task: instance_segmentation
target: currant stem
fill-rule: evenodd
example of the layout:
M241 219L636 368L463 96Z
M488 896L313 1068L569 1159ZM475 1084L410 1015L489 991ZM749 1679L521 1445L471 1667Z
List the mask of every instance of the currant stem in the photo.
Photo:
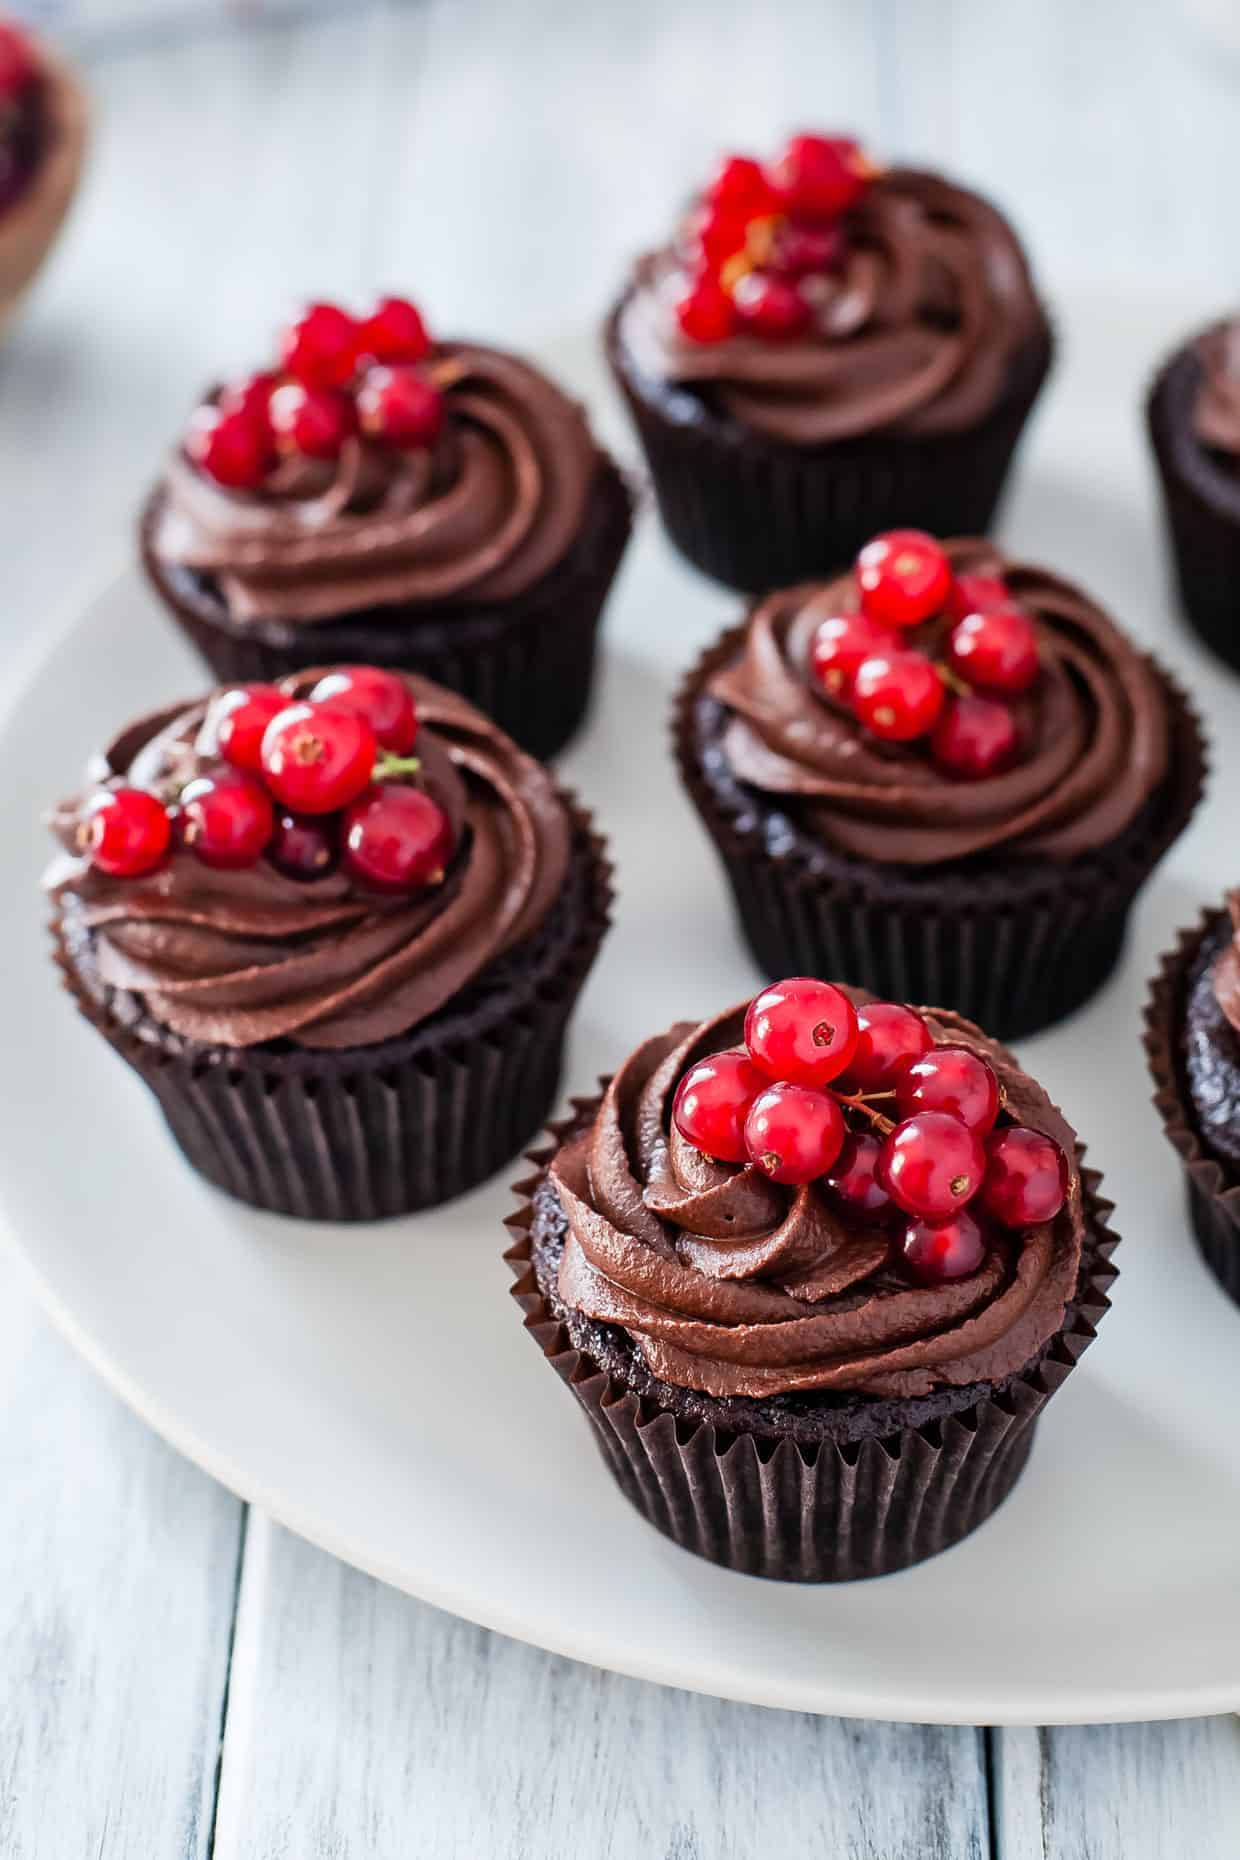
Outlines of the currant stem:
M856 1110L869 1119L881 1134L888 1135L896 1128L895 1122L872 1107L871 1099L892 1099L896 1095L892 1091L867 1094L849 1095L837 1092L830 1093L842 1107Z
M376 760L373 779L380 781L407 774L417 774L422 769L420 759L414 756L402 757L385 751Z

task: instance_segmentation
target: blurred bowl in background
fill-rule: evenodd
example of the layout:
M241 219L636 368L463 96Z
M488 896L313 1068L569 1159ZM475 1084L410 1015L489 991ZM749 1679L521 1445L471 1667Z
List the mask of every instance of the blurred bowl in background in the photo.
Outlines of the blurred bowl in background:
M44 79L44 104L47 120L45 142L37 168L18 198L0 216L0 338L5 334L58 235L76 191L81 174L87 135L88 109L84 91L73 71L41 44L36 47Z

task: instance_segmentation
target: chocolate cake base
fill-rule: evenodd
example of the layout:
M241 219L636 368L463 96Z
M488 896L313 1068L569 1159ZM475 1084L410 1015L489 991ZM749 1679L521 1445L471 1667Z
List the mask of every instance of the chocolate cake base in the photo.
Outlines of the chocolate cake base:
M699 660L680 690L673 724L681 776L720 853L750 950L768 979L790 974L828 975L897 1000L933 1002L966 1015L1001 1040L1014 1040L1053 1024L1076 1009L1105 983L1122 951L1132 901L1163 854L1183 830L1202 795L1206 765L1204 741L1196 714L1172 677L1151 660L1167 696L1171 726L1170 776L1122 835L1096 852L1061 864L984 854L952 865L917 867L872 864L835 850L801 824L796 807L744 785L733 775L722 749L725 710L706 690L712 673L737 652L744 626L723 635Z
M1158 470L1171 542L1174 574L1182 607L1194 631L1232 670L1240 670L1240 460L1231 470L1202 446L1193 429L1193 415L1202 372L1201 361L1190 346L1171 358L1156 378L1147 401L1147 420Z
M579 533L566 556L533 588L503 603L447 603L366 609L318 622L235 621L211 575L162 563L152 544L164 492L157 490L147 504L141 523L142 557L147 576L167 608L221 683L274 681L290 673L329 663L363 663L423 674L465 696L534 756L546 760L561 750L585 720L591 694L598 630L604 604L631 532L633 496L614 463L602 460Z
M547 920L534 935L499 958L446 1006L407 1032L373 1045L321 1052L281 1040L250 1048L209 1046L178 1036L153 1018L141 996L106 986L97 973L90 934L65 913L54 921L55 959L80 1010L148 1084L188 1162L215 1186L255 1207L286 1215L342 1221L376 1220L434 1206L474 1187L507 1165L543 1124L558 1089L566 1024L609 922L612 878L604 843L574 807L575 837L568 878Z
M1146 1012L1145 1044L1155 1088L1154 1099L1169 1139L1183 1163L1191 1227L1205 1261L1230 1297L1240 1305L1240 1040L1215 1002L1210 977L1214 962L1233 933L1226 910L1207 911L1195 929L1182 932L1174 950L1165 955L1151 986Z
M605 1461L627 1497L650 1523L688 1550L743 1573L807 1582L841 1581L884 1574L917 1563L957 1542L986 1520L1011 1490L1029 1455L1038 1415L1095 1335L1117 1270L1108 1262L1118 1239L1105 1225L1113 1205L1101 1196L1097 1171L1081 1169L1090 1234L1076 1292L1057 1334L1021 1371L998 1384L977 1384L904 1401L832 1391L769 1398L711 1397L657 1380L626 1332L563 1305L555 1283L568 1224L546 1166L560 1144L586 1126L601 1101L576 1102L572 1118L552 1128L552 1145L532 1156L537 1173L516 1186L522 1205L507 1224L515 1239L507 1254L528 1332L580 1402Z
M828 574L844 566L877 532L911 524L943 536L985 534L990 528L1022 429L1052 363L1053 339L1047 323L1013 363L1007 387L987 417L965 432L916 435L887 430L812 447L781 443L743 426L715 403L708 388L658 380L639 372L619 335L624 298L609 317L605 343L610 367L632 413L649 466L662 520L675 546L701 571L739 590L760 593Z

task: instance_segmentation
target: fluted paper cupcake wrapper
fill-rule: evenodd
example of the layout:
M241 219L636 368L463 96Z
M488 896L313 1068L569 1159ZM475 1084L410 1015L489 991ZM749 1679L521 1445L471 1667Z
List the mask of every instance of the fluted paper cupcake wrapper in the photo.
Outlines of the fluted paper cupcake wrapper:
M375 1220L434 1206L469 1190L511 1163L545 1121L558 1089L566 1024L610 921L612 871L603 841L573 805L580 855L588 864L581 924L552 971L483 996L473 1014L438 1041L422 1030L348 1051L232 1049L180 1041L175 1047L141 1035L85 986L57 922L53 924L56 962L81 1012L148 1084L186 1158L209 1182L246 1203L279 1214L344 1222Z
M1200 1251L1217 1279L1234 1301L1240 1305L1240 1185L1233 1183L1223 1165L1207 1152L1196 1127L1181 1058L1188 977L1205 938L1216 928L1223 913L1215 909L1204 911L1197 927L1180 932L1175 948L1164 955L1151 985L1145 1011L1144 1043L1155 1088L1153 1101L1160 1114L1168 1138L1182 1160L1190 1219Z
M713 416L696 395L666 383L647 383L631 366L618 339L618 309L608 325L607 352L613 374L629 406L645 453L663 523L676 547L701 571L738 589L758 593L825 574L850 560L879 531L912 523L940 535L984 534L990 527L1022 429L1051 364L1053 344L1049 329L1020 357L1008 392L985 419L966 432L917 435L878 433L811 448L778 443Z
M582 532L562 562L528 592L499 605L442 609L431 616L411 608L301 626L282 622L234 623L212 597L169 576L151 548L151 531L159 494L148 504L142 524L142 561L156 592L220 682L268 682L323 663L362 662L424 675L466 697L534 756L545 761L560 751L581 725L589 707L601 613L631 532L633 494L610 460L600 474Z
M1190 351L1180 351L1160 372L1148 394L1147 417L1171 540L1174 571L1182 605L1192 627L1210 649L1234 670L1240 670L1240 475L1232 488L1215 483L1217 470L1202 456L1190 428L1199 367Z
M765 843L758 811L775 803L748 794L744 811L731 810L703 773L696 743L694 708L712 672L734 654L744 634L743 625L722 636L692 668L678 695L673 722L676 756L687 789L718 849L753 956L768 978L800 973L835 976L887 998L934 1003L959 1011L1003 1041L1024 1037L1065 1017L1103 986L1121 954L1132 901L1163 854L1187 824L1203 793L1207 764L1200 722L1180 687L1156 661L1150 661L1167 693L1172 725L1172 764L1166 805L1152 829L1122 836L1109 847L1058 868L1030 865L1028 872L964 873L869 864L823 849L814 867L798 847L772 854Z
M515 1186L523 1205L507 1223L515 1242L504 1255L517 1280L511 1292L525 1314L525 1329L581 1406L605 1462L625 1495L647 1520L681 1547L742 1573L803 1582L839 1581L875 1576L910 1566L956 1543L984 1522L1012 1489L1030 1453L1037 1417L1096 1335L1117 1270L1108 1262L1118 1239L1105 1225L1113 1205L1099 1194L1099 1172L1081 1169L1092 1242L1090 1257L1063 1326L1039 1361L971 1407L896 1434L844 1444L826 1442L812 1448L676 1417L631 1389L576 1345L540 1290L531 1261L532 1195L560 1140L588 1106L579 1100L572 1118L551 1128L552 1144L530 1156L539 1172Z

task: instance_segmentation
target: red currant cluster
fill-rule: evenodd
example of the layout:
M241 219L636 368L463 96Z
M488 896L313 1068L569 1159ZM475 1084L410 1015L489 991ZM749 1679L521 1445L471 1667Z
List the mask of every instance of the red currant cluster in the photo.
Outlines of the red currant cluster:
M381 446L402 450L425 448L436 440L444 421L443 395L418 367L430 351L430 339L418 309L405 299L386 297L360 321L330 302L313 304L281 334L279 369L261 372L224 388L214 400L196 409L184 444L189 459L202 471L230 489L258 489L283 455L333 461L349 438L360 432Z
M80 834L82 850L101 871L124 879L154 872L174 848L183 848L208 866L225 870L250 867L264 856L285 875L299 880L320 877L341 862L354 877L382 892L404 894L439 881L453 850L452 827L440 806L410 779L420 766L410 754L418 731L415 705L404 679L376 668L352 667L326 674L302 701L272 685L255 684L228 688L213 698L199 741L215 759L169 798L131 786L104 787L88 803Z
M726 157L684 226L682 244L689 279L675 307L680 328L689 341L716 344L741 331L774 341L802 335L812 323L816 301L814 281L838 266L846 249L843 216L860 198L876 171L855 142L847 138L800 135L791 138L776 161L764 166L748 156Z
M893 1224L893 1255L913 1278L930 1284L957 1279L976 1271L986 1254L985 1220L1014 1230L1052 1219L1065 1202L1069 1180L1068 1163L1057 1144L1043 1133L1010 1121L996 1124L1003 1106L997 1078L985 1059L961 1045L935 1045L923 1017L907 1005L875 1001L856 1010L841 989L809 977L775 983L752 1001L745 1018L745 1051L729 1050L695 1063L680 1082L672 1112L684 1140L717 1161L752 1165L774 1181L795 1186L821 1180L827 1201L845 1218L868 1226Z
M928 738L931 758L945 773L964 780L994 775L1012 767L1021 753L1021 732L1008 700L1030 690L1039 673L1038 641L1031 616L1012 599L1002 579L978 574L954 576L944 550L930 536L910 529L878 535L861 550L854 568L860 603L857 610L827 617L816 630L810 653L811 670L827 697L848 708L874 737L901 744Z

